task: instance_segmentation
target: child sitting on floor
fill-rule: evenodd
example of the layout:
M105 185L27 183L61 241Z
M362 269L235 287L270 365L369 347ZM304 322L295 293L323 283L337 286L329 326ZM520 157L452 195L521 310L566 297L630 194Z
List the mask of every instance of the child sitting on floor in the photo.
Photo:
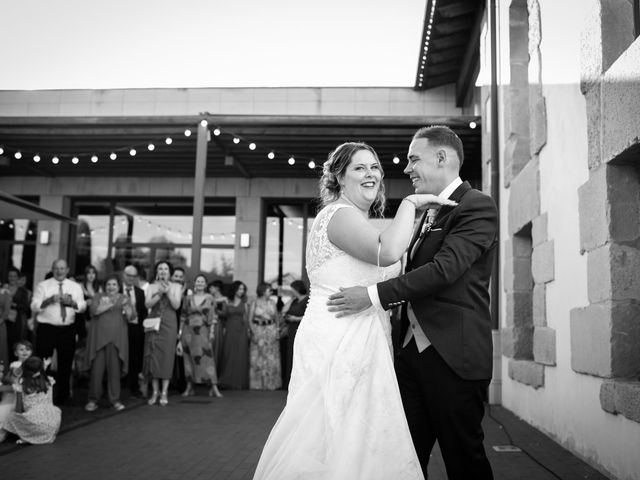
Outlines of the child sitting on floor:
M3 426L3 430L0 430L0 439L5 436L7 431L13 433L19 437L17 443L46 444L54 441L60 427L61 419L61 410L53 405L52 396L53 379L46 376L44 361L38 357L32 356L24 361L22 365L22 376L19 382L14 385L17 398L15 411L10 413Z
M14 355L19 359L10 364L8 372L0 371L0 379L2 380L0 386L0 429L1 429L7 417L15 408L16 396L14 392L13 385L19 382L22 372L22 363L32 355L33 349L31 342L24 340L20 340L14 344Z

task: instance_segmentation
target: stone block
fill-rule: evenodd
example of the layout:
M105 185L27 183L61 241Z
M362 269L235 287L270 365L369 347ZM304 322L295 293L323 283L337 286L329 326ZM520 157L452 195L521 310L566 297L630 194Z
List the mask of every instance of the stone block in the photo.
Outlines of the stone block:
M546 212L545 212L532 220L531 237L532 247L535 247L548 240L548 216Z
M632 3L627 0L609 0L601 3L602 7L601 27L602 29L603 71L606 71L633 42L635 38L634 23L634 16Z
M540 195L539 164L537 159L529 162L516 177L514 177L511 183L509 207L508 212L508 231L512 234L519 231L540 214Z
M551 241L547 241L535 247L533 250L531 261L531 272L535 283L547 283L555 279L555 266L554 243L551 239Z
M601 407L606 411L613 414L620 414L633 421L640 423L640 381L635 380L615 379L603 381L600 391L600 399Z
M614 243L610 245L611 292L613 300L640 300L640 250L632 246L621 245Z
M579 203L580 233L581 251L590 251L605 244L609 238L607 205L606 167L603 166L592 172L588 181L578 188Z
M536 389L544 386L544 366L535 362L527 360L518 360L513 359L509 360L508 369L509 377L514 380L527 385L531 386Z
M532 291L516 291L518 292L505 293L507 326L515 326L519 327L532 325Z
M513 358L514 356L514 336L513 327L505 327L500 330L500 337L501 354L506 357Z
M587 288L589 303L598 303L612 298L611 283L610 244L606 244L589 252L587 256Z
M629 300L617 300L604 302L572 310L570 320L571 342L571 361L572 367L576 372L589 374L606 378L617 377L636 377L640 375L640 350L638 346L640 342L640 303Z
M535 327L533 335L533 357L535 362L547 365L556 365L556 333L554 329L546 327Z
M612 377L611 354L611 326L610 309L608 305L604 304L595 304L585 307L572 309L570 313L571 368L577 372L602 377Z
M547 119L545 99L542 94L542 84L532 84L530 88L529 108L531 117L530 122L530 152L531 156L539 154L547 141Z
M533 325L536 327L543 327L547 325L546 311L547 313L546 304L546 285L542 283L540 284L535 284L533 289L532 298L532 315Z
M516 258L524 257L529 258L531 257L532 247L531 239L528 235L524 235L517 234L508 239L504 244L505 246L505 255Z
M602 163L602 140L601 136L602 132L601 99L601 84L598 82L585 93L586 106L587 112L587 126L588 148L588 167L591 171L597 169Z
M505 292L512 292L531 291L533 287L533 280L531 270L531 262L530 258L524 257L510 259L512 261L505 261L503 282Z
M620 243L630 241L634 241L640 237L640 180L637 167L633 165L613 165L609 164L606 168L607 196L609 227L609 235L611 240ZM640 157L640 147L637 155ZM640 130L636 133L640 136ZM636 142L640 141L637 137Z

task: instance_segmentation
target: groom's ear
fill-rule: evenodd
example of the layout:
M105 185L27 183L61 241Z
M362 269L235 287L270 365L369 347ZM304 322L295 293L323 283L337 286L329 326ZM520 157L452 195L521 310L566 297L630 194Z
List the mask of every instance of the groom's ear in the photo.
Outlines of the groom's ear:
M446 164L447 160L447 154L445 150L443 149L439 149L436 153L436 157L438 161L438 165L440 166L444 166Z

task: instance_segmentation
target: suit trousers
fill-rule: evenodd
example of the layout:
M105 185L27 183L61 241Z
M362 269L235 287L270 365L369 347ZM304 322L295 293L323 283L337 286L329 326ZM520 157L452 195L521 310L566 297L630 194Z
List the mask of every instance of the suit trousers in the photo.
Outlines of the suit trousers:
M91 401L98 402L102 395L103 387L102 387L105 370L107 374L107 392L110 403L114 404L120 400L120 384L121 362L119 357L118 350L113 343L109 343L95 353L96 355L92 362L88 399Z
M441 450L449 480L493 479L493 474L483 446L484 435L481 424L484 413L484 397L490 380L465 380L458 376L445 362L432 345L420 353L413 338L405 348L401 348L395 358L395 368L404 408L414 444L426 480L427 467L432 449L437 439Z
M141 324L130 324L128 326L129 363L128 367L127 384L129 389L132 394L139 394L139 380L138 376L142 371L144 347L144 331Z
M57 406L67 401L70 395L70 385L71 369L75 353L75 343L76 329L73 325L63 326L56 326L44 323L37 324L36 344L35 349L36 355L43 359L52 357L54 350L57 352L57 371L54 376L56 381L53 392L54 402Z

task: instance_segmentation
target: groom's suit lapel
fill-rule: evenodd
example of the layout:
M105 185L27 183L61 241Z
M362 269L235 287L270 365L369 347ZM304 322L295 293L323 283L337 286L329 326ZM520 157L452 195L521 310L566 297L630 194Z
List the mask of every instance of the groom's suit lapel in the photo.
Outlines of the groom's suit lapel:
M421 230L426 220L427 216L427 211L425 210L415 230L411 241L408 250L408 263L407 267L410 267L411 263L411 253L413 252L414 246L419 239Z
M410 256L408 260L407 270L409 270L413 267L411 255L414 251L414 249L420 248L420 245L429 233L427 233L421 237L419 233L426 218L426 212L425 212L418 228L412 240L409 248ZM455 207L449 206L443 206L438 210L431 229L432 230L443 224L445 220ZM450 195L449 199L459 203L464 195L472 188L469 183L465 181Z

